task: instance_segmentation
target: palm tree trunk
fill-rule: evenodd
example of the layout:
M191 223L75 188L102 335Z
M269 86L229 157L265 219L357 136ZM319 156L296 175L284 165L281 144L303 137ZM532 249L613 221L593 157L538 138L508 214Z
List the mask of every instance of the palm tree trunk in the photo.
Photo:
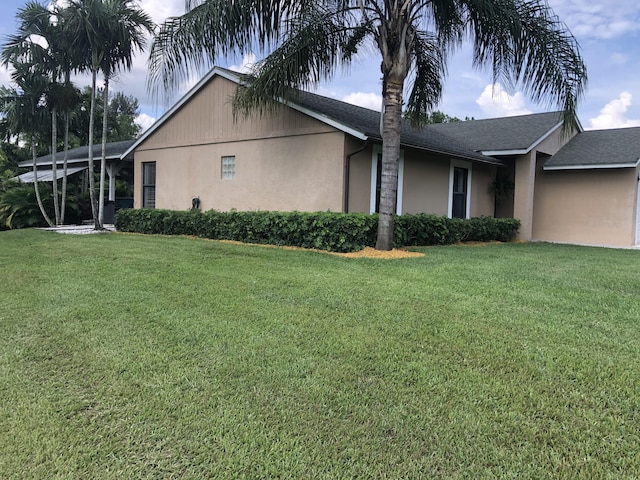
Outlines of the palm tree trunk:
M43 203L40 195L37 176L37 155L36 150L35 135L32 135L31 139L32 147L32 159L33 163L34 183L34 187L37 203L42 215L49 226L53 227L54 225L44 209Z
M52 110L51 114L52 128L51 126L52 134L52 183L53 199L55 223L56 225L60 225L60 214L58 194L57 167L56 152L57 154L57 109L55 106Z
M65 127L64 148L63 171L62 182L61 195L60 218L60 223L64 224L65 220L66 200L67 182L68 160L69 139L70 119L69 111L65 111Z
M90 106L89 128L88 137L88 157L89 179L89 184L90 200L92 212L92 216L94 223L94 228L97 230L101 230L102 226L99 221L97 205L95 195L94 161L93 156L93 132L95 112L95 104L96 82L97 73L96 69L92 69L92 90Z
M382 150L382 166L377 239L375 249L380 250L391 250L393 246L394 226L394 217L396 212L400 147L400 139L402 112L402 103L403 83L386 82L383 91L382 134L383 145Z
M109 75L105 72L104 79L103 104L103 117L102 140L101 163L100 169L99 206L99 222L102 227L104 223L104 199L106 163L106 148L108 128L107 122L108 116L108 103L109 81Z

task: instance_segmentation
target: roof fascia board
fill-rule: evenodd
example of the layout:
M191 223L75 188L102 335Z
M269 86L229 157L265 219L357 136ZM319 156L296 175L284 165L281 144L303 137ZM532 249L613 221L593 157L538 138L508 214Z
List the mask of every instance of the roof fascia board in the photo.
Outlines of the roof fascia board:
M500 166L505 166L504 162L494 158L488 157L485 159L481 159L476 157L470 156L466 156L462 154L457 154L436 149L423 147L410 144L402 143L401 146L407 148L412 148L437 154L459 159L466 160L479 163L483 163L491 165Z
M541 143L545 140L556 130L563 125L563 122L559 122L553 126L553 127L540 137L531 145L525 149L499 150L493 150L481 151L482 155L493 156L521 155L528 154Z
M630 163L603 164L585 165L586 164L578 165L573 165L543 166L543 170L547 171L570 170L580 170L603 169L611 169L632 168L636 168L640 163L640 158L636 162Z
M79 163L88 161L88 157L82 157L80 158L71 158L67 159L67 163ZM33 166L33 160L26 160L18 164L18 167L23 168L29 168ZM119 155L110 155L105 157L105 160L123 160L126 158ZM50 166L54 163L51 161L47 161L43 162L37 162L35 166ZM64 166L64 160L60 159L61 160L56 159L56 165ZM102 156L97 156L99 157L94 157L94 161L100 161ZM62 154L64 152L58 152Z

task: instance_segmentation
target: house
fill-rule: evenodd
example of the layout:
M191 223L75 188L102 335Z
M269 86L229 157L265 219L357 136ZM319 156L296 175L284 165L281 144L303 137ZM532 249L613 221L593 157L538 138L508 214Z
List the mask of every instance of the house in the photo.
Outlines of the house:
M234 118L230 101L241 77L227 69L214 68L121 155L134 158L134 206L187 210L197 201L203 210L254 210L376 212L379 193L381 145L379 112L305 92L273 114ZM640 214L637 177L640 154L640 129L592 132L580 128L566 134L559 112L435 125L414 129L407 124L402 127L397 213L430 213L455 217L493 216L514 217L522 221L519 239L606 245L637 245L640 241Z

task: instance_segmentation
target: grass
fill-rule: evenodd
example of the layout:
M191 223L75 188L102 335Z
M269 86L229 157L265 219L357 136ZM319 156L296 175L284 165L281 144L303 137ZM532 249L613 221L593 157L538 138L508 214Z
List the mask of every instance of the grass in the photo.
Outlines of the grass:
M114 234L73 236L37 231L0 232L0 477L21 479L224 478L640 478L640 252L540 244L518 244L425 248L426 257L401 260L346 259L319 253L227 244L195 239Z

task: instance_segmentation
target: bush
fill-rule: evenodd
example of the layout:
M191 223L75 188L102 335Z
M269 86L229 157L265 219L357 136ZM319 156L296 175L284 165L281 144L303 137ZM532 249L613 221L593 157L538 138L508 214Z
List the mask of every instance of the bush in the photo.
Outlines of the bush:
M184 211L175 211L155 209L121 209L115 215L115 225L118 231L151 234L180 235L191 235L204 238L233 240L250 243L295 246L340 252L356 251L368 246L374 246L377 232L377 216L359 213L303 212L271 212L263 211L241 212L237 211L221 212L213 210L202 212L198 210ZM395 247L452 244L461 241L511 241L520 226L519 220L482 217L465 220L426 214L396 216L395 229Z
M116 212L115 225L119 231L151 234L184 235L193 235L205 238L234 240L251 243L295 246L341 252L355 251L372 244L375 238L376 217L363 214L350 214L319 212L312 213L292 212L268 212L264 211L244 212L234 211L228 212L208 211L203 213L197 210L187 211L175 211L152 209L123 209Z

